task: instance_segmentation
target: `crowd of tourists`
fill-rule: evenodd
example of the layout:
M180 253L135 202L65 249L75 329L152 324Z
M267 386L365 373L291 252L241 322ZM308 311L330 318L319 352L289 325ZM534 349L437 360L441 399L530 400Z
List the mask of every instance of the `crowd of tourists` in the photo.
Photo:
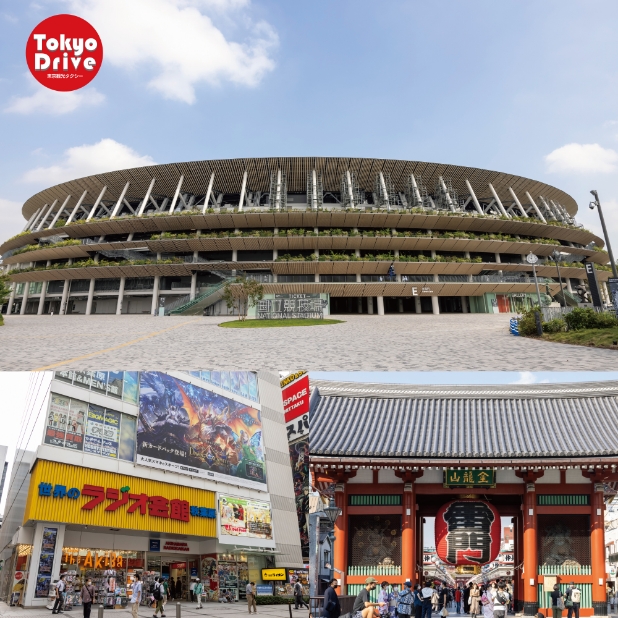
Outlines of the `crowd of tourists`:
M514 613L513 592L509 583L503 580L483 584L473 583L462 586L451 587L445 584L428 581L423 584L412 585L408 580L399 591L399 585L384 581L380 584L375 578L369 576L356 598L349 618L432 618L433 613L445 618L450 614L468 615L472 618L505 618L509 612ZM551 594L553 618L560 618L564 609L568 610L568 618L578 618L581 599L581 590L572 582L564 593L557 584ZM340 618L341 610L336 590L338 583L334 578L329 584L324 597L323 612L324 618ZM376 600L375 590L380 585Z

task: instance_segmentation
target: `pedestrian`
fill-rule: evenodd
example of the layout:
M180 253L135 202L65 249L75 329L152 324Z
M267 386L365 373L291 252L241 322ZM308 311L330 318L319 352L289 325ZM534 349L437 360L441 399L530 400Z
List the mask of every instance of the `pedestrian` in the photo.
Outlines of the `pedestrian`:
M411 581L406 581L402 590L398 597L398 603L396 608L398 616L401 618L411 618L412 611L412 607L414 607L415 601L415 596L411 590Z
M432 587L430 582L426 582L424 586L421 590L420 595L422 599L422 609L421 618L431 618L432 608L432 602L434 591Z
M560 586L557 584L555 584L551 593L553 618L561 618L564 607L564 601L563 596L560 590Z
M414 589L414 618L422 618L423 608L423 601L421 593L421 588L420 584L415 584Z
M472 584L470 583L465 587L464 592L464 613L469 615L470 611L470 593L472 588Z
M510 596L506 589L506 585L502 580L498 586L495 592L494 598L493 613L493 618L506 618L507 610L510 600Z
M56 584L55 589L56 597L53 608L52 614L64 613L62 609L64 605L64 599L66 587L66 584L64 580L66 574L61 574L59 580Z
M249 582L246 587L246 595L248 606L249 615L253 610L257 615L257 613L255 583L256 582Z
M339 618L341 612L341 608L338 596L336 590L338 583L337 579L331 579L325 592L323 604L323 614L324 618Z
M397 618L397 612L398 598L400 593L398 589L398 584L391 584L391 591L389 595L389 601L388 612L389 618Z
M190 593L190 599L191 601L195 601L195 588L196 584L195 580L192 579L190 583L189 589Z
M461 613L461 612L462 591L460 586L459 585L455 591L455 596L454 594L456 610L457 614Z
M169 586L167 578L163 580L163 608L165 611L166 604L168 600L169 596Z
M373 618L374 608L377 607L381 607L383 604L379 602L371 602L369 593L375 589L378 582L374 577L368 577L365 581L365 585L358 594L354 602L351 618Z
M83 607L83 614L84 618L90 618L92 604L94 600L95 596L95 590L93 586L91 577L88 577L84 586L83 585L80 594Z
M484 618L493 618L493 597L492 590L491 586L481 594L481 601L483 613Z
M381 588L378 597L378 601L384 603L384 605L380 607L379 612L381 618L383 618L389 614L389 589L388 591L389 584L386 580L381 583Z
M138 609L142 599L142 584L140 576L137 572L134 575L132 590L132 594L130 599L132 615L133 618L138 618Z
M480 591L477 584L473 583L469 593L469 597L470 603L469 607L472 618L476 618L477 615L480 614L480 604L481 596Z
M175 581L173 577L170 577L168 589L168 598L173 600L175 597Z
M201 609L202 607L202 603L203 585L200 579L195 583L194 592L193 590L197 603L197 608L195 609Z
M447 607L448 603L448 589L446 586L442 586L439 592L439 609L440 613L444 616L442 612Z
M568 618L572 618L573 614L575 615L575 618L579 618L579 614L581 598L581 591L572 581L569 587L566 592L566 598L565 605L568 611Z
M436 587L436 589L433 589L432 596L431 601L432 599L432 609L433 613L438 611L440 600L439 591Z
M302 609L303 606L309 609L309 607L304 600L303 595L303 588L301 582L297 579L294 585L293 589L295 600L295 609Z
M157 615L160 612L161 618L165 618L165 615L163 607L163 588L160 577L156 577L154 587L153 594L156 604L155 610L153 614L153 618L158 618Z

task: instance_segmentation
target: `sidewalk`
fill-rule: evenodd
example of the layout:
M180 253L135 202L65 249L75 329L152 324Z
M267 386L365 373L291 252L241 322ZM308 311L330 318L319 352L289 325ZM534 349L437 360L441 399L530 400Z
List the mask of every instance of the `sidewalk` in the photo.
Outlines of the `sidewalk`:
M248 616L247 604L243 601L231 605L227 604L210 602L203 605L203 609L197 611L195 603L184 602L180 603L182 617L193 618L200 616L211 618L244 618ZM8 618L51 618L51 611L44 608L25 609L20 607L11 607L0 601L0 616ZM288 605L263 605L258 607L258 614L263 618L289 618ZM129 607L128 609L108 609L104 611L105 618L131 618L131 612ZM80 606L68 611L62 615L66 618L82 618L84 609ZM152 609L141 605L138 614L140 618L152 618ZM166 618L176 618L176 608L174 603L168 603L166 609ZM307 610L295 610L292 604L292 617L297 618L307 618ZM91 618L97 618L97 606L92 606Z

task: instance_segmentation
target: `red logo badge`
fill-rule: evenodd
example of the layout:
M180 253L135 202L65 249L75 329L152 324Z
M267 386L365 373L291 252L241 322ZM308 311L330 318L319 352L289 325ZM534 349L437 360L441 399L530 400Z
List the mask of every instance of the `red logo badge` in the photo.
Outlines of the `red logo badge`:
M90 23L75 15L59 14L48 18L39 23L29 36L26 47L26 59L30 71L37 81L48 88L58 91L73 91L83 87L92 81L100 69L103 58L103 49L101 40L97 32Z

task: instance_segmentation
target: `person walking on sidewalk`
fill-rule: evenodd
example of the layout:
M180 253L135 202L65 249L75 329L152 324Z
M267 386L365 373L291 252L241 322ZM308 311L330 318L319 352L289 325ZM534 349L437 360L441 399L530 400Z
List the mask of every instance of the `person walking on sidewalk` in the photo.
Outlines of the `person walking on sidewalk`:
M163 587L159 577L156 577L153 592L153 596L156 602L156 607L152 618L158 618L156 614L160 613L161 618L165 618L165 615L163 607Z
M246 587L246 595L248 606L249 615L251 614L253 608L253 612L257 614L256 597L255 582L249 582Z
M56 599L53 607L52 614L65 613L61 610L64 604L64 599L66 587L66 583L64 581L65 576L63 573L56 585Z
M325 592L323 603L323 614L324 618L339 618L341 612L341 608L336 589L338 585L338 579L331 579Z
M302 609L303 606L309 609L309 606L305 602L303 596L303 588L301 582L297 579L293 589L294 593L295 601L295 609Z
M194 593L197 603L197 608L195 609L201 609L202 607L203 584L202 584L201 580L197 580L194 589Z
M459 585L455 591L455 592L454 596L457 614L461 613L461 609L462 593L460 586Z
M92 584L92 579L88 577L85 584L82 588L80 594L83 607L83 614L84 618L90 618L92 604L94 600L95 594L95 590Z
M131 605L132 617L134 618L138 618L138 609L142 599L142 584L140 576L138 573L135 573L134 578L132 590L132 595L130 601Z
M163 587L163 610L165 610L166 604L169 597L168 598L169 592L169 585L167 579L163 579L162 585Z

